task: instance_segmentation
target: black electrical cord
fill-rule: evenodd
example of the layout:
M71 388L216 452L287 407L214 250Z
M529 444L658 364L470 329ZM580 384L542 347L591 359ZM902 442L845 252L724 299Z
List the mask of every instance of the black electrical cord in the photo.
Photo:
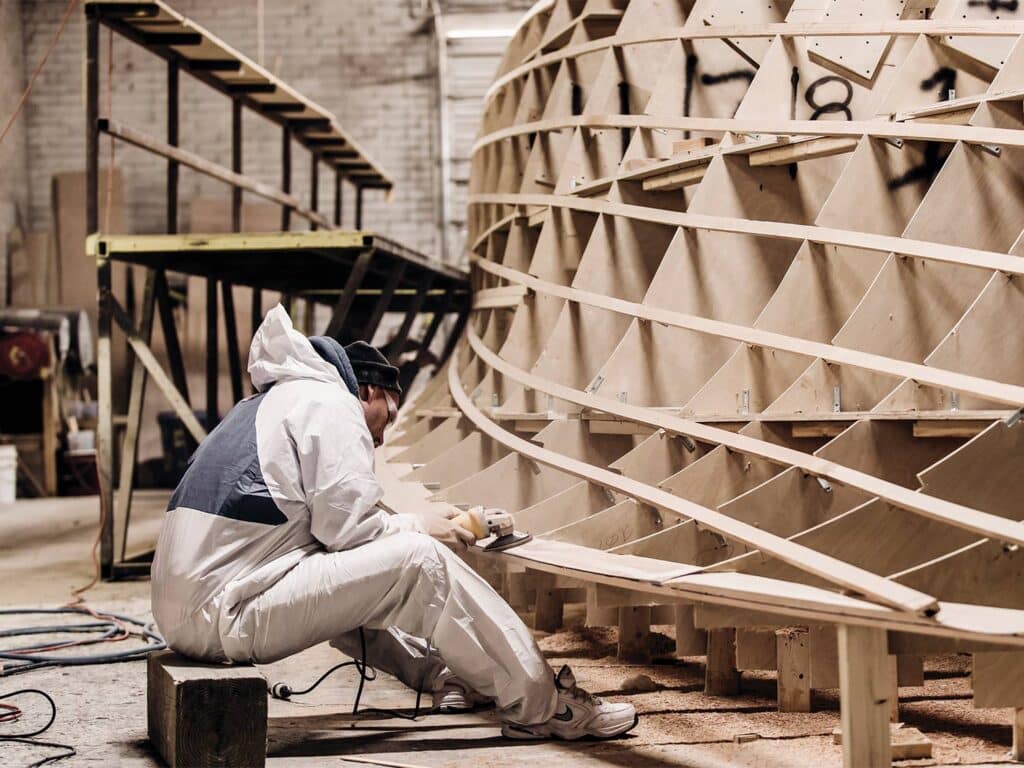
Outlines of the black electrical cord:
M33 694L43 697L50 706L50 715L48 721L42 726L34 730L21 733L9 734L0 734L0 743L16 743L31 746L51 748L65 750L60 754L52 755L30 764L25 768L36 768L68 758L77 754L76 748L66 744L36 740L34 737L40 735L49 729L55 721L57 712L56 704L50 695L40 689L21 689L0 696L0 700L7 699L20 695Z
M323 681L337 670L351 666L355 667L360 678L352 711L353 716L360 714L359 706L365 683L376 679L377 671L366 664L366 643L364 630L361 626L359 630L361 653L361 659L355 659L337 664L326 671L318 679L305 689L294 691L284 683L276 683L269 690L273 697L282 700L289 700L293 697L308 694L320 685ZM415 720L419 717L424 681L422 677L416 691L417 694L413 714L393 710L372 707L362 710L361 714L374 713L383 714L401 719ZM431 649L428 643L424 664L424 677Z
M0 631L0 638L45 635L96 633L95 637L84 640L68 640L0 649L0 659L5 662L0 668L0 678L45 667L74 666L113 663L140 659L151 653L166 648L163 638L149 625L142 621L113 613L96 612L74 607L0 610L0 616L72 614L87 616L99 620L82 624L21 627ZM95 644L123 639L126 635L125 625L137 627L139 636L146 644L142 646L115 652L80 656L52 653L66 648Z

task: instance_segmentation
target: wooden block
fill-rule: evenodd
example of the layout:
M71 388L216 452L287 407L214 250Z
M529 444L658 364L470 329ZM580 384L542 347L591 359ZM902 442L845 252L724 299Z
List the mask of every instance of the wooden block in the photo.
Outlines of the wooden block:
M972 438L991 425L992 421L974 420L916 420L913 426L913 436L921 438Z
M888 699L890 707L889 716L890 723L896 723L900 722L899 711L898 682L898 662L897 657L893 655L889 655L887 660L888 666L888 675L889 694Z
M839 687L838 658L838 651L836 630L835 626L810 625L809 630L809 639L811 650L811 678L810 685L812 689L830 689Z
M972 661L972 685L974 697L974 705L979 708L1024 707L1024 653L1018 652L994 652L974 653Z
M775 670L777 663L777 653L775 632L774 628L739 627L736 631L736 665L738 669L747 670Z
M666 158L632 158L625 161L623 165L623 171L627 173L638 170L644 167L668 159Z
M740 675L736 665L735 628L730 628L710 629L707 634L707 651L705 685L705 694L717 696L733 696L738 694Z
M918 655L901 654L897 656L897 684L901 687L920 687L924 685L923 657Z
M810 665L811 658L810 645L808 629L804 627L789 627L776 630L778 681L777 703L779 712L809 712L811 708Z
M932 742L917 729L894 724L890 726L890 746L893 760L903 760L932 758ZM834 744L841 745L843 741L841 728L835 728L832 733Z
M642 181L642 190L648 192L667 192L677 190L689 185L698 183L703 179L708 167L707 163L700 164L657 176L653 176Z
M703 137L698 138L674 141L672 145L672 154L677 155L710 146L713 142L710 137Z
M696 628L694 621L694 606L690 604L680 604L675 606L676 646L676 657L704 655L707 648L707 633L700 629Z
M785 165L796 162L851 152L855 149L859 140L854 137L824 137L795 142L750 153L747 160L751 166L768 166Z
M267 681L251 666L213 665L190 661L168 650L150 655L148 660L147 716L149 736L155 748L171 768L203 768L214 766L228 768L249 768L265 766L267 735Z
M650 643L649 641L651 608L646 606L632 606L619 608L619 636L617 658L630 663L647 664L651 659Z
M533 571L528 572L535 574L536 598L534 628L539 631L548 632L554 632L561 628L563 621L563 591L554 587L555 576L551 574Z
M838 632L841 721L844 766L889 766L892 758L889 721L891 689L886 634L885 630L840 624Z
M596 585L587 588L586 610L585 625L589 627L606 626L615 626L618 621L618 607L610 607L599 604L597 594L598 590Z

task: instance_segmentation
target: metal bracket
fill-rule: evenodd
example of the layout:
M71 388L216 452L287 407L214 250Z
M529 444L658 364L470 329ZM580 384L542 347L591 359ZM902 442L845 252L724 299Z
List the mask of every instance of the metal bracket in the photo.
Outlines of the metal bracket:
M900 138L892 137L883 137L883 141L888 144L898 149L902 149L904 145L904 140Z
M832 493L832 487L830 483L824 478L820 477L814 477L824 492L828 494Z
M1002 148L997 145L982 143L981 142L978 146L984 151L996 157L1001 156Z
M750 389L743 389L741 395L741 415L748 415L750 411Z
M959 393L951 390L950 395L950 411L954 413L958 412L960 410L959 399Z
M689 453L693 453L696 449L696 445L692 439L689 436L680 434L679 437L684 447Z
M841 412L841 387L837 385L833 387L832 395L833 397L832 408L832 412L837 413Z
M498 393L494 392L496 393L492 393L491 399L493 407L498 407L500 404Z
M592 394L596 392L603 383L605 381L605 377L602 375L597 375L589 385L586 389L586 393Z
M1020 409L1009 416L1004 420L1004 424L1008 427L1014 427L1021 420L1022 412Z

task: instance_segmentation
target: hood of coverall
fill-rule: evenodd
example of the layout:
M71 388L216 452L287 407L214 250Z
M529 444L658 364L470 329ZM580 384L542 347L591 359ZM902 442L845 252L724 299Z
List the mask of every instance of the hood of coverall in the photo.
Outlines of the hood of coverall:
M359 390L354 377L348 382L346 374L351 375L351 367L332 365L319 355L307 337L294 329L291 319L281 304L279 304L269 311L253 338L249 353L248 372L257 391L264 392L276 383L297 379L322 381L336 384L353 394Z

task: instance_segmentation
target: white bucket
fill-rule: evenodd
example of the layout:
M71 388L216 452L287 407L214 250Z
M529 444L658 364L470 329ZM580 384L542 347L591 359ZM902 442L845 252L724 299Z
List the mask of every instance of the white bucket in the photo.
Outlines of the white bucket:
M17 448L12 445L1 445L0 450L0 504L9 504L15 502L16 492L17 464Z

